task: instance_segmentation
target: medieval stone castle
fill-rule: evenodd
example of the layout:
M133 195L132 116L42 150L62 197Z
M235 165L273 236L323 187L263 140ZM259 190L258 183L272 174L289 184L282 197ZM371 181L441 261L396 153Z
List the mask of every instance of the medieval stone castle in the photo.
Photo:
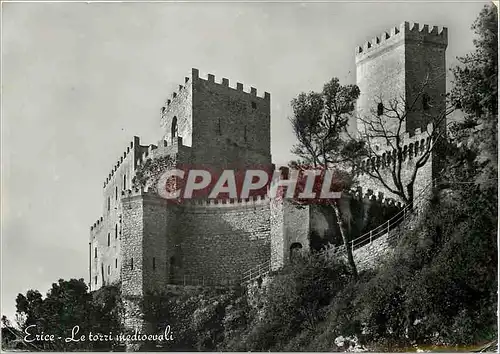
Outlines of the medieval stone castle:
M175 164L209 165L215 168L256 165L273 167L270 150L270 124L271 98L269 92L259 96L255 87L245 92L241 83L232 88L228 79L216 80L212 74L203 79L195 68L161 108L161 139L157 145L142 145L138 136L131 141L110 171L103 184L103 214L90 228L89 253L89 272L91 290L96 290L105 285L121 282L122 296L139 297L151 291L162 291L170 284L233 284L239 282L244 271L269 260L275 269L288 261L292 249L310 250L312 234L336 239L335 218L317 206L296 207L289 202L276 200L263 195L246 200L215 201L204 199L173 205L149 190L134 190L133 181L136 173L147 161L169 156ZM419 147L426 143L433 122L428 117L445 109L445 53L447 45L447 30L405 22L356 49L357 81L361 94L357 104L357 115L367 114L385 100L401 97L411 101L424 78L430 78L432 83L426 92L426 104L408 114L402 134L407 149L417 156ZM382 207L391 196L377 183L364 174L357 178L364 191L361 200L368 200ZM437 174L434 155L418 173L415 190L422 190ZM408 156L406 163L410 166L415 160ZM389 147L381 144L380 149L389 151Z

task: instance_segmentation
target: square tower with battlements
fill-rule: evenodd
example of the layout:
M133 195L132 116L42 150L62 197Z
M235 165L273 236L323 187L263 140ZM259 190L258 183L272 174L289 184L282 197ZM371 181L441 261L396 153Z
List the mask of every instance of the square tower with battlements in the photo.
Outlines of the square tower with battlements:
M254 200L233 201L229 203L200 200L182 205L170 205L156 193L145 192L152 186L150 179L143 185L137 182L154 160L169 156L175 164L168 168L212 169L213 173L225 168L245 170L250 167L272 167L270 148L270 93L259 95L254 87L245 90L241 82L232 87L225 77L217 83L213 74L201 78L197 69L193 69L182 85L165 102L161 110L159 140L157 144L142 145L138 137L134 138L119 157L103 184L103 215L90 227L89 254L89 278L91 291L106 285L121 282L123 294L138 295L147 290L162 290L165 285L180 281L184 283L225 282L235 281L243 270L269 258L269 206L261 197ZM199 199L207 199L204 194Z
M206 79L200 78L198 69L192 69L190 77L186 77L184 85L180 85L178 91L173 93L161 109L161 124L163 132L163 139L169 144L175 141L176 137L181 137L184 145L191 148L190 161L181 161L185 163L191 163L197 165L225 166L239 164L267 165L271 163L270 142L270 94L265 92L261 98L253 86L249 92L244 91L243 83L237 83L235 88L231 87L228 79L224 78L217 83L213 74L208 74Z
M416 129L425 130L428 124L444 114L445 108L446 80L445 54L448 41L447 28L430 27L426 25L421 26L417 23L403 22L399 27L395 27L366 43L361 47L357 47L355 56L356 60L357 83L361 93L357 103L357 115L367 121L381 115L396 99L398 103L398 110L407 116L403 124L401 134L407 132L412 136ZM394 133L397 128L396 119L386 119L385 128ZM359 131L365 130L364 123L358 118L357 127ZM445 119L439 119L439 127L445 127Z

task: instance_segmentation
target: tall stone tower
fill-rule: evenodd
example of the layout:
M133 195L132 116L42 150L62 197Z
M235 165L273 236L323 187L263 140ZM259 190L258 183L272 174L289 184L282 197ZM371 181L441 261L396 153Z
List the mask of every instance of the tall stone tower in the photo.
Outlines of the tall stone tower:
M400 112L407 110L406 120L403 125L401 133L408 132L412 136L417 128L424 130L438 115L444 113L445 107L446 80L445 53L447 45L447 28L438 29L436 25L430 30L428 24L421 27L416 22L412 25L408 22L404 22L398 27L392 28L389 33L385 32L369 41L356 49L357 84L361 92L357 105L358 116L368 118L383 114L384 110L388 108L391 100L398 100ZM396 129L394 120L388 118L385 129ZM358 118L357 129L363 131L364 125ZM445 122L441 121L440 128L445 127Z
M205 79L200 78L198 69L192 69L191 76L185 78L185 84L179 86L179 91L174 93L165 103L162 109L161 125L164 133L163 139L168 144L175 141L177 137L181 137L183 146L190 147L191 153L189 161L181 161L187 163L220 166L234 165L243 162L247 164L261 164L265 165L271 163L270 145L270 94L265 92L263 96L259 97L255 88L251 88L249 93L244 91L242 83L237 83L235 88L229 87L229 79L223 78L220 83L215 82L215 76L211 74Z

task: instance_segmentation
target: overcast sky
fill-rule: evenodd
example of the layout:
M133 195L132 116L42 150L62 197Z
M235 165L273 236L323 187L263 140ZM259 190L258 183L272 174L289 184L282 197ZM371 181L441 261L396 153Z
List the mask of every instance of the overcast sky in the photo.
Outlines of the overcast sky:
M448 67L456 63L455 57L472 51L472 37L470 26L485 3L437 3L204 3L3 3L2 22L3 67L2 128L2 313L13 318L16 294L34 288L45 294L53 282L74 277L88 279L88 250L89 228L101 214L103 181L134 135L140 136L143 144L157 143L163 134L159 128L160 109L165 99L183 80L192 67L198 68L202 77L211 72L219 80L226 76L234 88L237 81L257 88L259 95L266 91L271 92L272 114L272 153L274 162L286 162L292 157L289 152L294 140L288 121L290 100L301 91L320 90L325 81L335 76L344 84L355 83L354 47L406 20L423 24L445 26L449 28Z

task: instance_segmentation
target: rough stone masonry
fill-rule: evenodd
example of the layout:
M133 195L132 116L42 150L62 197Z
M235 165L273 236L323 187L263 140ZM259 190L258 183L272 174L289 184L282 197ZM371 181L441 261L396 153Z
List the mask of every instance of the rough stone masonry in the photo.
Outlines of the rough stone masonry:
M287 201L272 199L263 194L247 200L213 201L202 198L180 205L169 203L150 190L134 190L133 182L138 170L150 160L170 156L175 165L209 166L213 169L231 168L244 170L248 166L261 166L272 170L270 127L271 98L269 92L259 96L255 87L246 92L240 82L232 88L228 79L216 80L213 74L201 79L198 69L192 69L190 74L161 108L161 138L157 145L142 145L138 137L134 137L110 171L103 184L103 214L90 228L89 253L89 279L91 291L106 285L121 282L123 298L138 298L150 291L160 291L170 284L191 285L229 285L239 282L243 271L270 260L275 269L288 262L292 251L298 248L309 250L313 232L322 236L336 233L334 217L327 215L317 207L305 206L298 208ZM445 52L447 44L447 30L405 22L356 49L357 83L361 91L356 114L363 115L374 110L381 101L397 97L412 99L419 84L430 77L433 83L426 94L434 111L444 110L445 78ZM407 147L417 155L417 146L423 146L429 139L428 129L434 129L427 107L408 114L402 137ZM434 154L417 176L415 191L423 190L437 174L437 159ZM362 188L375 196L385 188L362 173L358 177ZM409 171L414 162L411 153L406 162ZM380 149L391 153L389 146L381 144ZM357 259L367 252L357 251Z

